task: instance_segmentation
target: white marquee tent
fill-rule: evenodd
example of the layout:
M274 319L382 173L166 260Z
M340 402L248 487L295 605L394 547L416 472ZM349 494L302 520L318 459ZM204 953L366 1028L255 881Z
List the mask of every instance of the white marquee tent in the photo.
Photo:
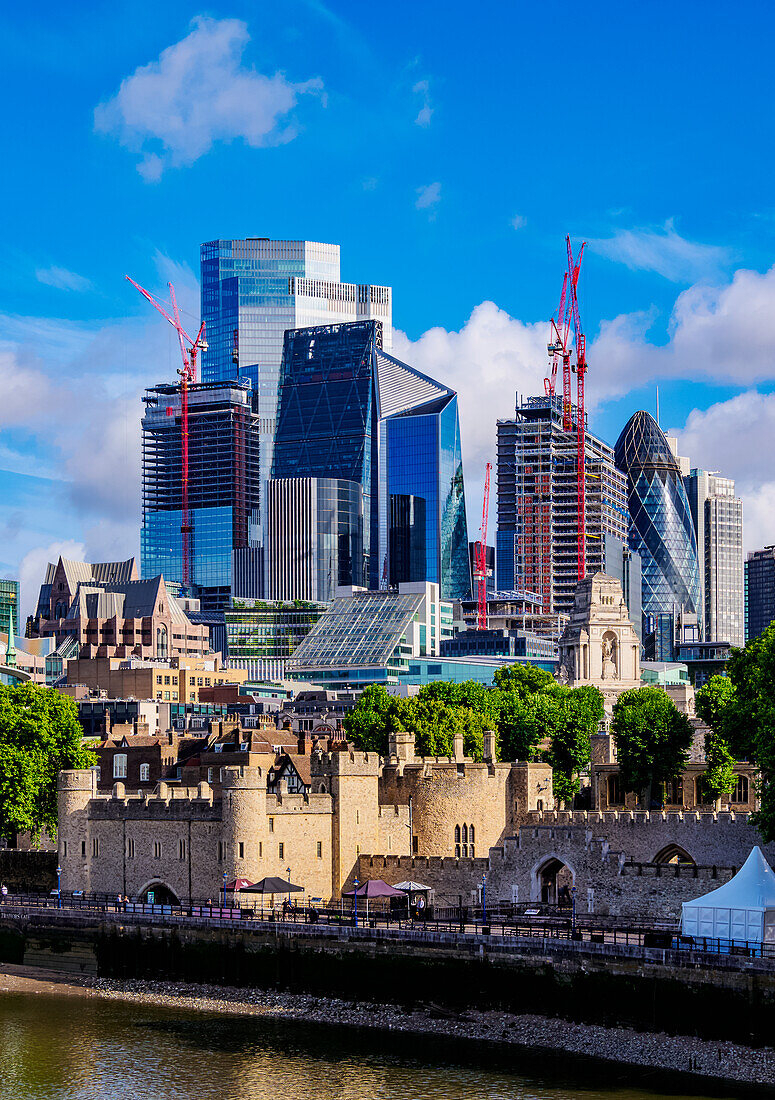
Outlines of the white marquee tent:
M682 904L682 933L689 936L761 943L775 943L775 875L759 847L754 847L743 866L731 880L715 890L695 900Z

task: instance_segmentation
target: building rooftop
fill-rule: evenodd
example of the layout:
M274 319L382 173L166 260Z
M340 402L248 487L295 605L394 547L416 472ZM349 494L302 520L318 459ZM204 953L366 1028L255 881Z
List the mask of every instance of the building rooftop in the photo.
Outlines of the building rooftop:
M424 593L364 592L345 597L337 597L296 650L288 663L289 667L296 670L341 667L345 665L382 666L388 661L413 618L423 605Z

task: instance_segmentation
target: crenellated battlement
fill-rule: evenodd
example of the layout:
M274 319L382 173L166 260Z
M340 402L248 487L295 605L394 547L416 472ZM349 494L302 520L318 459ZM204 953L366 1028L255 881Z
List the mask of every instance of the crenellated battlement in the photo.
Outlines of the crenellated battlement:
M526 815L527 823L522 827L559 825L582 826L611 824L620 826L628 824L647 826L662 826L666 824L700 824L710 826L717 824L727 825L736 824L742 827L749 827L752 815L748 812L722 811L668 811L664 810L646 811L621 809L605 811L531 811Z
M309 792L309 794L277 792L279 793L267 795L266 807L267 813L272 815L290 813L333 813L333 800L330 794Z

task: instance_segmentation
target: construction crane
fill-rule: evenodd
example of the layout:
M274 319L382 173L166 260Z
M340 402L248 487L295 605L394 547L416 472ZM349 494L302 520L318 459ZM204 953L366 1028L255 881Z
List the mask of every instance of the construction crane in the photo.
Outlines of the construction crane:
M199 351L206 351L208 346L205 339L205 321L201 323L196 339L192 340L182 327L173 284L168 282L173 314L149 292L128 276L124 276L177 331L183 365L177 372L181 379L181 473L182 481L181 504L182 582L184 593L189 595L191 580L191 528L188 491L189 487L189 438L188 415L188 386L197 380L197 358Z
M586 490L585 447L586 442L585 419L585 376L587 369L585 349L585 336L582 329L579 311L577 289L578 275L586 241L583 242L575 260L573 254L570 238L566 238L571 307L576 347L577 405L576 418L577 452L577 576L579 581L586 576L586 509L585 504Z
M486 465L486 471L484 487L482 521L479 540L474 545L474 578L477 584L477 630L487 630L487 536L490 482L490 476L492 465L489 461Z
M551 342L546 346L550 357L551 374L545 377L544 382L546 395L551 397L555 396L557 371L560 359L565 362L567 343L570 327L570 303L567 299L567 293L568 275L566 270L564 274L560 302L556 318L551 318Z

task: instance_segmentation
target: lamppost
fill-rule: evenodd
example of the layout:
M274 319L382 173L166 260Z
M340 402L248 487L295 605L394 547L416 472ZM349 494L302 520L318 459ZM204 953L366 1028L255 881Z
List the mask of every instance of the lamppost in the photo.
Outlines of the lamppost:
M358 925L357 892L359 884L359 880L356 878L354 881L354 924L357 929Z
M486 872L483 872L482 879L482 920L483 926L486 922Z
M572 935L575 939L576 923L576 901L577 889L575 885L571 888L572 908Z
M289 913L291 908L291 892L290 888L291 884L291 868L287 867L286 869L288 885L288 907Z
M222 894L222 906L224 910L226 907L226 893L227 873L225 870L222 874L223 883Z
M61 874L62 872L61 865L58 865L56 870L57 876L57 907L60 908L62 907L61 900Z

